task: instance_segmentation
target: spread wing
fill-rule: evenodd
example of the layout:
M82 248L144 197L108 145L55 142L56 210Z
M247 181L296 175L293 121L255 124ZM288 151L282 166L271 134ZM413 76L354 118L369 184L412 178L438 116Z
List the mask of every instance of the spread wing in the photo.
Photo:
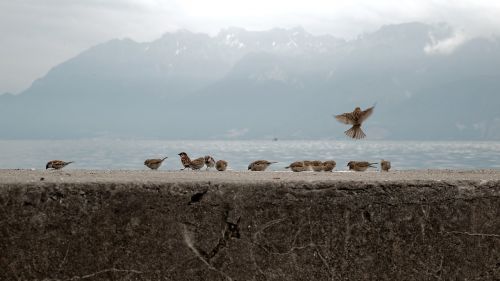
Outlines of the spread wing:
M342 123L350 125L354 125L355 121L354 115L351 113L345 113L343 114L342 114L334 116L336 119L338 121Z
M361 123L365 121L368 117L372 115L375 106L373 106L361 112L360 116L359 117L359 122Z

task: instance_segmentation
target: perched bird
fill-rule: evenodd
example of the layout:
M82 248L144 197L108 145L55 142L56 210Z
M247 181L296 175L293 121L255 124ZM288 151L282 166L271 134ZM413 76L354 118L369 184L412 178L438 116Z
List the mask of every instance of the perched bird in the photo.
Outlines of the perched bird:
M301 172L306 171L310 168L304 163L306 161L297 161L292 163L288 166L284 168L286 169L290 169L294 172Z
M71 163L73 163L73 161L67 162L60 160L52 160L46 163L46 169L53 168L51 169L57 170L61 169L67 165Z
M338 121L353 126L348 130L344 132L347 136L356 139L361 139L365 137L365 133L361 129L361 125L373 112L375 105L363 111L358 107L355 108L353 112L345 113L334 116Z
M201 157L190 161L189 166L192 170L200 170L205 164L205 158L203 157Z
M163 161L169 157L166 157L162 159L148 159L144 161L144 165L153 170L157 170L162 164Z
M381 166L381 171L383 171L388 172L391 167L391 162L386 160L384 160L382 159L380 164Z
M376 163L371 163L364 161L359 161L361 162L355 161L350 161L347 165L349 168L349 170L360 171L364 171L368 169L370 167L375 167L372 165L378 164Z
M262 171L266 170L268 166L274 163L278 163L276 162L272 162L265 160L258 160L253 162L248 166L248 170L255 171Z
M207 167L206 170L210 170L208 169L211 168L215 167L216 163L213 157L212 157L208 155L204 157L204 162Z
M181 162L184 168L180 170L183 170L190 167L190 163L191 161L186 152L182 152L178 154L180 156Z
M216 169L219 171L225 171L227 169L227 165L228 165L227 161L223 160L218 160L216 163Z
M323 171L323 163L320 161L311 161L311 165L310 166L312 170L316 172L320 172Z
M326 161L322 163L323 167L323 171L328 172L332 172L336 165L336 162L332 160L329 161Z
M303 160L306 170L307 171L311 171L312 169L312 162L314 161L310 160L305 160L304 162Z

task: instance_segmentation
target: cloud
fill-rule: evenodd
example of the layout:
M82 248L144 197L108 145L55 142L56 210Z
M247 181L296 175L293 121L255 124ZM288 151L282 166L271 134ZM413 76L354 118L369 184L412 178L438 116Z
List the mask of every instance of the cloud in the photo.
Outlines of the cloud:
M373 31L383 25L417 21L427 23L445 22L464 33L451 38L447 41L438 40L428 47L428 53L446 53L454 50L464 40L479 35L500 34L500 1L478 0L455 0L451 1L437 0L353 0L349 1L333 0L310 0L306 2L295 0L257 0L251 1L231 0L62 0L0 0L0 73L0 92L8 91L16 93L28 87L33 80L42 76L52 67L74 56L92 46L116 38L130 38L137 41L151 41L160 37L163 33L185 28L193 31L214 34L220 30L229 26L237 26L252 30L265 30L275 27L289 28L299 26L316 35L328 33L338 37L349 39L355 38L360 34Z
M165 1L143 0L116 0L100 1L96 0L76 1L48 0L26 0L24 1L0 1L0 68L0 92L7 92L18 93L30 86L34 80L43 76L54 66L71 58L90 47L115 38L132 38L139 41L148 41L156 39L166 32L180 29L175 23L180 21L177 17L175 3L167 5Z
M452 53L457 48L462 45L466 42L468 38L461 32L457 32L450 37L441 40L437 40L430 34L431 41L432 42L424 47L424 51L428 54L432 55L433 54L441 54L448 55Z

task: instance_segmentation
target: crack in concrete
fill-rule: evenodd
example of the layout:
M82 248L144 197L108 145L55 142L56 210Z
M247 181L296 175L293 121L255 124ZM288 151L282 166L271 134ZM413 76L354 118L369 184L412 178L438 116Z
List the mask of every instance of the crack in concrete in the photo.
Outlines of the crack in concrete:
M132 269L123 269L113 268L109 268L107 269L101 270L93 273L81 276L73 276L73 277L69 279L64 279L69 281L74 280L86 279L91 278L103 273L112 272L130 273L139 274L143 274L143 272L141 271L136 270ZM50 280L58 280L56 279L47 279Z
M60 272L62 268L62 266L66 263L68 254L69 252L69 244L67 240L66 242L67 244L65 256L64 256L62 261L59 263L58 270Z
M458 231L444 231L446 235L447 234L464 235L470 236L487 237L500 238L500 235L498 234L480 233L474 233Z
M232 281L233 279L226 273L219 269L215 268L212 264L211 260L223 249L227 246L227 241L231 238L240 238L239 228L238 224L240 220L240 217L235 224L227 221L229 215L229 211L226 211L224 220L225 226L222 236L219 240L216 246L208 253L205 252L196 248L192 240L191 232L187 230L186 225L182 224L183 228L183 232L184 240L186 244L197 257L210 269L217 272L226 278L227 280Z
M274 225L282 222L287 219L282 218L284 219L278 219L270 221L265 224L261 227L252 235L252 239L255 240L259 234L268 228Z
M294 251L308 249L310 248L315 250L315 252L319 257L327 270L330 276L330 280L335 280L335 276L336 276L335 272L330 266L327 261L325 257L321 254L320 247L313 242L309 244L304 246L297 246L291 247L288 251L284 252L271 251L264 246L260 244L256 243L251 244L257 246L263 250L268 254L273 255L284 256L292 254ZM255 264L257 266L260 273L264 274L260 268L256 263L255 259L252 255L252 257ZM253 256L253 251L252 249L252 254Z
M227 280L232 281L233 279L228 275L224 272L216 268L207 261L205 257L198 250L194 245L193 240L192 242L191 232L187 230L186 225L182 224L183 228L183 235L184 241L190 250L195 254L197 258L205 264L209 269L219 273L220 274L226 278Z
M330 280L335 280L335 272L330 266L327 261L323 256L318 246L316 244L315 247L316 252L320 258L324 265L327 269L330 275Z
M235 224L234 223L228 222L229 215L229 211L228 209L225 213L224 224L225 222L225 227L222 233L222 237L219 240L217 245L210 252L210 254L205 254L208 262L210 263L211 259L216 256L219 252L227 246L227 242L232 238L237 238L238 240L241 236L240 237L239 227L238 225L241 218L239 216Z

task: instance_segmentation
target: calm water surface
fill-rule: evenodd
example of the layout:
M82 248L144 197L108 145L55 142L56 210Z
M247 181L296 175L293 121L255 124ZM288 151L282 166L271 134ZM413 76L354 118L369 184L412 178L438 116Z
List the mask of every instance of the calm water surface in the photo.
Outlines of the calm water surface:
M46 161L53 159L59 159L67 161L76 161L66 169L128 169L137 170L148 169L142 164L146 158L169 157L160 169L167 170L176 170L181 168L178 153L184 151L194 158L209 154L215 158L227 160L233 170L245 170L250 162L259 159L279 161L272 169L281 170L290 163L297 160L323 160L332 159L337 162L337 170L346 170L345 164L351 160L362 160L378 162L383 158L391 161L394 169L426 169L430 168L457 169L500 168L500 142L432 142L410 141L343 141L329 140L307 141L202 141L126 140L0 140L0 169L44 169Z

